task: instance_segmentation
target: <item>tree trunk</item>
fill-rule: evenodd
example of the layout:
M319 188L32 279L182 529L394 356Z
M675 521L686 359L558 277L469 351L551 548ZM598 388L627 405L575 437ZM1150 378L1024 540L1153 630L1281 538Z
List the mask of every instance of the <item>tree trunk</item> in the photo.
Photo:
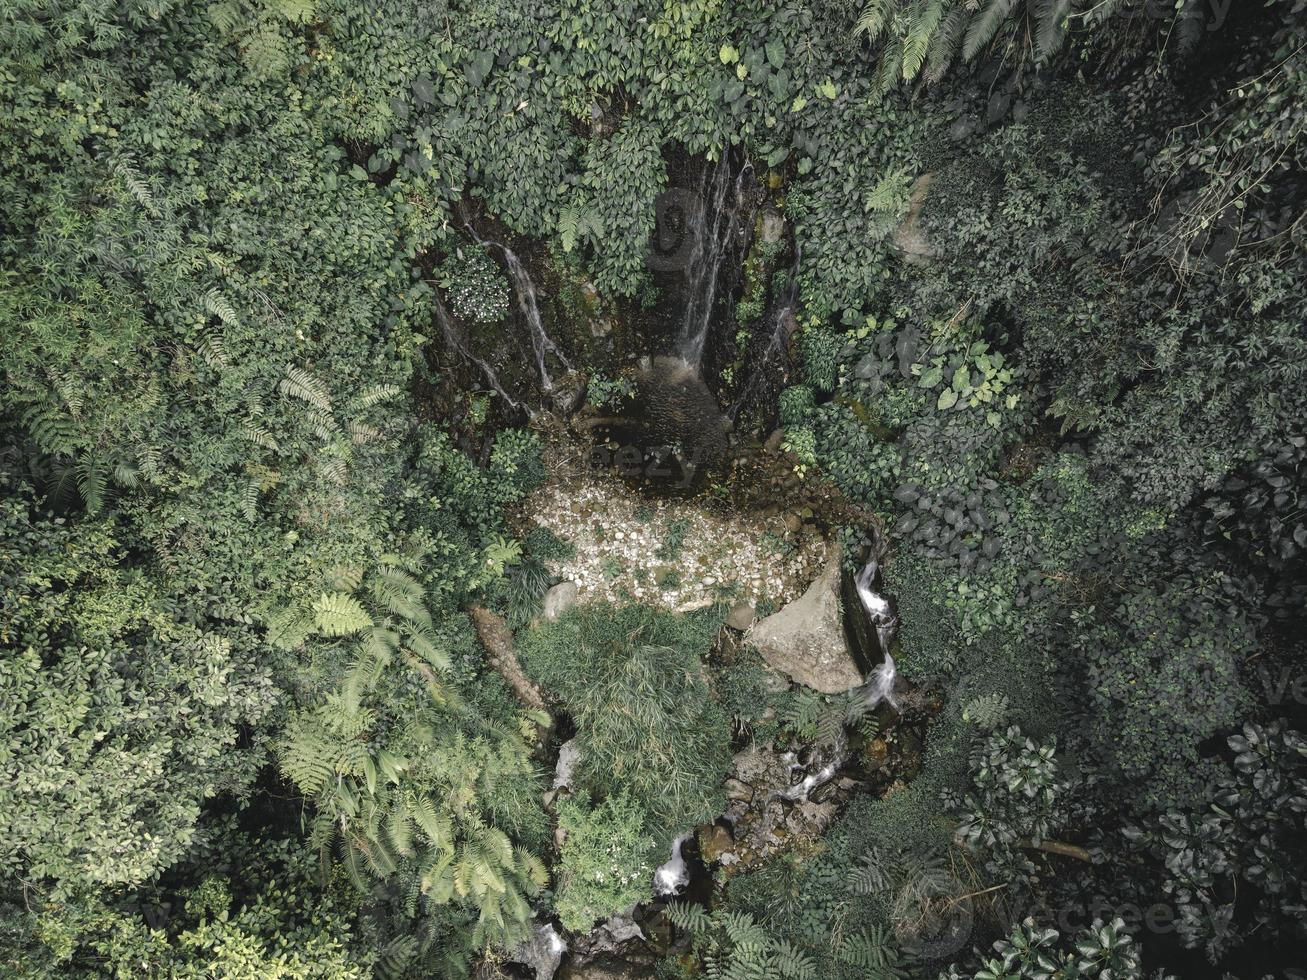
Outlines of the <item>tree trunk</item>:
M528 710L547 713L545 702L540 691L523 672L514 651L512 633L503 617L481 606L473 606L469 612L480 641L486 650L488 662L504 679L510 686L520 704Z

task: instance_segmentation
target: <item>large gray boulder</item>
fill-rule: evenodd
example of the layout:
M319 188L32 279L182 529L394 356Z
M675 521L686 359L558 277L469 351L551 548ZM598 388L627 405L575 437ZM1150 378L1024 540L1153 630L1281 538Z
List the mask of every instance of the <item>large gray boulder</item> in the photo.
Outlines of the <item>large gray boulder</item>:
M554 621L558 619L577 602L578 594L578 585L573 581L565 581L552 586L546 593L543 603L543 618L548 621Z
M840 595L841 577L840 549L832 544L822 572L802 596L756 624L747 635L748 642L757 648L768 664L800 683L823 693L838 693L860 684L863 678L846 644Z

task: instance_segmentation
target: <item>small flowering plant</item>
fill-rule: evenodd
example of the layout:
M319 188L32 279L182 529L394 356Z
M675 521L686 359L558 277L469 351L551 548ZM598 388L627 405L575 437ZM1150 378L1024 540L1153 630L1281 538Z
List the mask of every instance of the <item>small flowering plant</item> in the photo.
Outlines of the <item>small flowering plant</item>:
M452 309L459 318L467 322L485 324L496 323L507 315L509 303L509 291L502 272L480 245L456 248L440 265L438 271L440 284L445 291Z
M645 813L623 791L594 806L586 793L560 801L557 808L559 825L566 835L562 848L562 860L556 899L557 912L564 927L571 931L588 930L594 923L649 898L657 843L645 830Z

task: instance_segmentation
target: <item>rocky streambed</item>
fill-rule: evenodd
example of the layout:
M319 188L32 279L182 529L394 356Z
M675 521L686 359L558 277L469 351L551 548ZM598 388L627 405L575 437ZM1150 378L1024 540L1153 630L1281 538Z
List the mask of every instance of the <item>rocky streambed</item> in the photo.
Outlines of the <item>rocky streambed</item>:
M546 923L518 957L536 978L652 978L657 962L683 943L661 912L671 898L713 906L732 877L759 867L784 852L814 850L846 805L858 794L890 795L917 773L928 710L897 683L888 649L893 641L893 603L875 591L878 525L823 481L805 476L774 440L743 448L695 495L669 496L643 493L615 472L595 465L592 432L568 432L561 426L548 435L547 479L513 515L519 534L544 527L570 544L569 554L548 563L558 581L546 598L543 616L552 620L574 604L640 603L679 613L723 603L730 611L709 659L714 671L728 670L738 657L760 656L771 693L808 691L839 721L806 741L788 727L760 739L740 730L723 788L727 806L715 819L668 843L666 862L654 875L648 900L580 934L563 935ZM577 759L575 742L562 742L547 804L566 791ZM866 529L870 546L848 560L834 538L836 526Z

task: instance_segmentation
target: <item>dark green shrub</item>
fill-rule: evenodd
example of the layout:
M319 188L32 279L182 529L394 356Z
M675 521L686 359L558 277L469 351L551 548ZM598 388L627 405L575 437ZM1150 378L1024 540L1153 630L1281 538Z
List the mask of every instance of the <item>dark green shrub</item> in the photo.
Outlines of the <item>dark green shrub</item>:
M789 427L802 425L808 422L815 405L813 390L809 385L795 385L782 390L778 397L779 420L782 426Z

